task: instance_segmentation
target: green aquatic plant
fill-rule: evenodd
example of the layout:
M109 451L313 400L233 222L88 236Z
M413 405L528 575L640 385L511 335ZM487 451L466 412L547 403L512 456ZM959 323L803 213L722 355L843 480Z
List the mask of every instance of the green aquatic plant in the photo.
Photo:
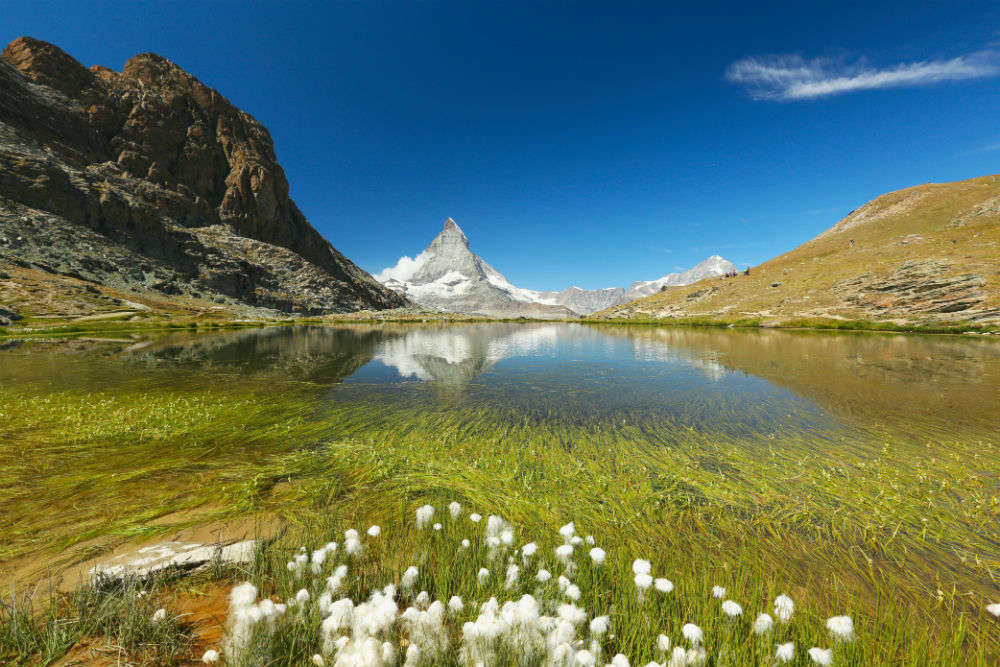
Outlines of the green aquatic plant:
M304 586L287 568L289 539L315 547L319 535L336 536L344 556L343 526L378 524L380 537L357 535L362 560L382 554L343 583L353 600L361 602L392 573L417 567L416 593L433 572L437 599L477 600L479 568L489 570L483 586L501 596L523 584L560 586L556 544L544 541L570 518L600 540L598 545L571 545L580 572L563 591L621 590L612 596L626 612L640 604L631 563L635 555L652 563L643 597L646 604L671 590L725 588L728 595L691 604L705 636L738 635L764 665L790 654L753 630L760 613L773 614L775 631L790 617L817 632L794 643L791 660L807 665L807 648L834 648L824 623L850 609L860 665L991 665L1000 653L1000 628L989 608L998 601L1000 466L996 425L984 417L996 394L967 392L945 417L921 392L852 378L856 364L840 375L816 362L832 342L821 334L782 335L780 346L802 345L804 365L793 373L754 352L738 366L822 401L835 390L849 408L827 416L773 392L745 404L714 394L660 409L645 390L620 382L611 401L580 379L550 387L561 394L558 403L541 399L527 387L467 387L464 394L332 384L313 375L148 362L148 366L85 365L29 354L19 370L6 363L2 373L22 381L0 383L0 515L5 519L0 561L19 590L49 569L96 557L119 544L215 519L252 515L277 517L290 533L266 550L246 570L263 595L282 588L282 602ZM461 585L447 576L452 560L433 559L433 569L410 558L421 542L448 535L452 503L489 510L534 539L548 579L518 559L515 579L508 563L479 560ZM80 634L61 635L67 612L63 606L42 636L25 630L46 612L19 606L4 617L0 635L7 654L52 655ZM939 364L940 350L909 346L904 359L923 358L929 395L953 390L957 371ZM669 615L628 631L644 638L643 660L667 661L653 646ZM270 646L280 654L320 631L302 625L302 635L274 635ZM415 506L437 507L419 534L410 524ZM473 535L454 537L471 554L491 548ZM720 608L728 598L744 611L730 618ZM884 348L859 348L876 359L888 358ZM904 417L887 408L893 400L907 403ZM504 529L491 535L503 549ZM734 338L750 332L716 332Z

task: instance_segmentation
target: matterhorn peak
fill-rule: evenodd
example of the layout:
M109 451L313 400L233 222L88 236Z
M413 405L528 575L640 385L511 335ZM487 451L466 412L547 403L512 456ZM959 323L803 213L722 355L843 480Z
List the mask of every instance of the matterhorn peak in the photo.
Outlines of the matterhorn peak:
M441 234L446 235L456 234L461 237L466 238L462 230L452 218L448 217L444 224Z

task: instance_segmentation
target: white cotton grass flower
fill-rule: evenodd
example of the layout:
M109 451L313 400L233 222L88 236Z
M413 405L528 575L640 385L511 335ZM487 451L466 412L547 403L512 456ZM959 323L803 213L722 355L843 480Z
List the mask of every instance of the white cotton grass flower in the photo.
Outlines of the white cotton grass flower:
M620 653L615 655L612 659L610 663L611 667L630 667L630 664L626 656Z
M437 522L432 525L433 530L438 531L442 530L442 524L438 522Z
M352 530L348 531L349 535L345 535L344 548L347 555L352 557L360 555L363 550L363 545L356 531Z
M602 615L594 618L589 623L590 634L595 637L601 637L607 632L610 622L610 616L606 615Z
M707 660L707 654L704 648L700 646L696 646L687 650L685 658L685 665L690 666L697 666L705 664Z
M771 630L774 624L773 618L768 613L761 613L756 617L753 627L754 632L759 635L765 634Z
M202 656L201 661L206 664L212 664L217 663L220 659L220 655L218 651L214 649L209 649L204 652Z
M817 647L813 647L808 650L808 654L810 658L815 664L823 666L828 666L832 664L832 649L825 649Z
M605 562L607 554L606 554L605 550L599 547L593 547L589 552L589 556L591 560L595 566L599 567Z
M419 646L415 644L411 644L406 649L404 667L415 667L420 663L421 652Z
M575 534L575 522L570 522L560 527L558 532L562 537L565 543L569 543Z
M485 531L487 538L492 537L498 540L500 539L501 534L505 527L505 523L502 517L495 515L491 515L487 518Z
M534 556L537 552L538 547L537 543L533 542L529 542L521 547L521 553L523 561L527 563L530 558Z
M463 539L461 542L461 548L464 549L468 549L471 545L471 543L469 539Z
M367 535L374 538L379 536L381 532L380 526L376 525L371 525L367 531Z
M793 642L787 642L777 646L775 653L775 658L778 663L788 663L793 661L795 656L795 648Z
M642 559L634 559L632 566L632 570L635 575L646 574L644 575L649 575L651 571L651 565L650 561Z
M677 646L673 650L670 661L667 663L667 667L685 667L687 655L685 648L681 646Z
M635 575L634 580L635 585L638 591L639 599L642 600L645 593L653 583L652 577L647 573L640 573Z
M985 607L986 611L996 617L1000 619L1000 603L993 603L995 604L990 604Z
M462 613L464 609L464 605L463 601L461 597L454 594L449 600L447 606L450 613L454 615L458 615Z
M453 520L457 520L461 514L462 508L461 504L453 500L448 506L449 513Z
M717 585L712 587L712 594L714 598L720 599L724 599L727 593L726 588Z
M840 641L849 642L853 640L854 636L854 628L852 619L849 616L843 615L829 618L826 622L826 626L833 638Z
M555 550L555 554L558 560L565 565L569 564L573 555L573 547L569 544L564 544L559 546Z
M161 608L156 610L152 616L152 621L155 623L159 623L165 621L167 618L167 612L165 608Z
M305 553L303 547L303 551L295 555L292 561L287 562L287 569L292 573L294 578L297 579L301 578L305 566L309 560L309 556Z
M575 626L577 626L586 621L587 617L586 611L571 603L569 604L560 604L557 609L557 614L559 618L568 622Z
M743 611L742 607L739 604L732 600L726 600L722 602L721 607L723 613L730 618L734 618L742 615Z
M326 579L326 588L332 593L336 593L339 591L347 577L348 569L347 565L342 564L335 569L333 574Z
M295 603L301 605L308 603L310 599L310 594L308 590L303 588L298 591L294 599Z
M428 504L426 504L420 507L415 510L416 528L418 529L424 529L431 523L435 510L433 506Z
M581 649L574 654L574 663L575 667L595 667L596 663L596 658L594 654L585 649Z
M657 650L661 653L665 655L670 651L671 647L671 641L668 635L660 634L657 638Z
M311 658L311 662L317 667L325 667L326 663L325 660L321 654L314 654Z
M231 609L235 609L244 608L252 605L256 602L257 596L257 589L251 582L246 582L236 586L231 590L230 597L230 605Z
M419 575L419 569L415 566L409 566L400 579L400 586L405 590L412 588L416 581Z
M314 575L318 575L322 571L322 566L327 556L327 552L325 548L319 548L321 549L314 550L311 555L310 562L311 570Z
M545 583L549 581L552 577L551 573L547 570L543 568L540 568L537 573L535 579L540 583Z
M682 635L691 643L695 645L700 645L703 640L703 632L700 627L692 623L687 623L682 628Z
M508 591L517 585L520 572L520 568L514 564L510 564L507 569L505 580L505 587Z
M483 567L478 570L477 577L478 584L481 586L485 584L488 580L490 576L490 572L487 568Z
M774 606L775 617L783 624L787 624L793 615L795 606L793 601L789 596L782 594L775 599Z
M664 578L656 578L654 581L654 586L657 591L661 593L668 593L674 590L674 585L672 581L668 579Z
M578 601L581 596L581 591L579 587L574 584L569 584L564 591L564 595L568 598L574 601Z
M482 520L482 516L480 514L476 513L471 513L473 514L470 514L469 518L473 523L477 523L481 521Z
M251 582L245 582L234 587L230 594L229 632L226 640L225 651L234 663L242 661L250 642L257 633L256 628L261 627L265 633L273 632L275 620L286 612L285 604L276 604L271 600L266 598L257 602L257 589Z
M579 536L575 535L570 539L569 543L574 546L577 546L583 543L583 539Z

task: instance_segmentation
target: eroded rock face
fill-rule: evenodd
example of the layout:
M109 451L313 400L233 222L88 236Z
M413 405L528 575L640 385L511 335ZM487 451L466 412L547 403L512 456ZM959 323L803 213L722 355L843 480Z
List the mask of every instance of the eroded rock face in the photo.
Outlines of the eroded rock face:
M8 326L22 319L20 315L10 309L0 306L0 326Z
M956 273L949 262L930 260L914 260L905 262L890 274L879 277L866 274L835 284L834 289L842 294L845 301L870 313L882 316L898 316L916 313L939 315L962 314L963 318L971 321L994 319L1000 315L996 309L985 309L979 308L986 298L983 288L987 281L981 275L966 273Z
M173 63L155 54L140 54L127 62L121 73L96 65L88 70L55 45L24 37L11 42L0 57L0 257L114 286L196 296L289 312L317 313L403 306L406 300L379 284L335 249L309 223L290 198L288 183L275 155L271 136L259 122Z

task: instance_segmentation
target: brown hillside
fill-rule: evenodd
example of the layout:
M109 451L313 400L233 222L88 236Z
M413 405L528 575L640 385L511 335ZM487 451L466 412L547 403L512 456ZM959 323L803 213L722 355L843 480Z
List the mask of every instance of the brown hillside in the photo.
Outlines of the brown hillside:
M922 185L886 194L859 208L818 237L735 278L705 280L601 311L594 317L637 319L692 318L726 319L751 318L776 322L805 318L893 321L904 325L937 322L1000 324L1000 176L992 175L954 183Z

